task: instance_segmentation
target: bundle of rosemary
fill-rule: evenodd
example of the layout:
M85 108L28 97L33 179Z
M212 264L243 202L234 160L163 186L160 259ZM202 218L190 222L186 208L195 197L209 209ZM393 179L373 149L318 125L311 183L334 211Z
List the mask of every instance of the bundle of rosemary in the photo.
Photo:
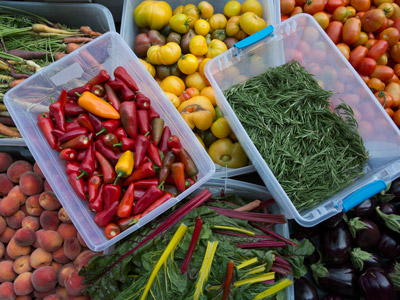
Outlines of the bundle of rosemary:
M335 108L336 113L332 112L330 105L330 98L334 93L322 89L314 78L302 67L295 61L273 68L245 82L234 86L223 93L254 144L296 208L301 211L316 205L351 184L358 177L363 174L363 169L368 159L368 155L358 131L358 126L351 108L343 102Z

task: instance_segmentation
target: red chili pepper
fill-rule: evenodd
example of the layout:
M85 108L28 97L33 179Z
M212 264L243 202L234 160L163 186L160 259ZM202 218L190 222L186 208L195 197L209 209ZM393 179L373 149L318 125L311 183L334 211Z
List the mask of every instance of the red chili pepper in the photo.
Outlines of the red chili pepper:
M143 217L155 209L160 206L168 200L174 196L170 193L168 192L166 193L154 201L146 210L141 213L141 217Z
M66 163L66 174L69 175L74 172L80 173L79 172L80 163L75 161L73 162Z
M67 96L70 97L74 98L78 98L78 95L76 94L82 94L86 91L90 91L91 87L89 84L84 84L86 85L75 88L72 89L67 92Z
M118 139L119 140L121 140L122 137L127 137L127 135L125 131L122 127L120 127L116 129L113 133Z
M145 156L150 143L149 139L147 138L143 135L139 135L136 140L135 143L135 167L138 168L143 164L145 160Z
M164 186L164 192L168 192L172 194L174 197L178 195L179 193L179 192L175 185L171 185L167 184L165 185Z
M161 182L166 181L170 173L171 167L174 162L175 162L176 158L172 151L168 151L165 155L163 160L162 163L161 169L159 172L159 179L158 177L159 182Z
M135 99L135 94L127 85L123 83L123 85L121 89L121 96L123 101L130 101Z
M180 150L182 149L176 148L172 148L171 150L173 154L177 157L180 157Z
M88 115L84 113L84 114L79 115L77 118L78 123L83 127L85 128L90 132L94 132L94 129L92 124L89 119Z
M171 135L167 141L167 145L170 149L175 148L179 149L183 147L182 146L180 142L179 137L178 137L174 135L172 135L172 137Z
M50 113L53 117L57 128L58 128L64 131L66 130L66 126L64 110L64 106L66 105L67 101L67 93L65 89L63 89L58 99L55 103L50 104L49 109Z
M87 135L88 131L85 127L81 127L71 131L67 131L64 135L59 138L58 141L62 143L68 141L69 141L81 135Z
M54 129L50 132L56 137L57 140L62 136L66 133L65 132L59 129Z
M110 76L108 72L104 69L102 69L97 75L86 83L92 86L97 84L101 84L109 80L110 78Z
M100 227L104 227L108 225L110 223L114 216L117 210L119 202L114 202L106 209L105 209L97 214L96 215L94 219L94 222Z
M118 222L117 223L121 230L123 231L127 229L133 225L133 224L137 223L140 217L140 215L135 215L137 216L132 216L122 219L118 220Z
M148 110L147 108L148 114L148 115L150 122L153 121L154 118L160 118L160 115L156 112L152 106L149 106Z
M118 153L121 152L121 148L120 148L117 146L114 145L119 145L119 143L118 139L114 134L110 133L108 133L102 137L103 142L107 147L111 148L114 152Z
M185 181L185 187L188 188L197 182L193 179L191 178L186 178Z
M173 177L171 173L170 173L167 178L165 182L166 184L175 185L175 182Z
M181 162L176 162L178 163L173 163L171 166L171 173L174 180L175 184L180 192L181 192L185 191L186 187L185 186L185 176L184 169L185 167L183 163Z
M84 160L86 153L86 148L85 150L81 150L77 152L76 160L80 162L82 162Z
M108 209L111 205L111 204L115 202L119 203L120 198L121 194L121 186L119 185L109 184L105 184L103 189L104 209Z
M136 94L136 98L135 100L139 109L146 110L150 107L151 103L151 100L146 96L140 92L137 92Z
M171 136L171 132L168 126L165 126L164 129L161 139L159 143L159 149L165 154L169 149L168 145L167 144L168 140Z
M151 123L152 127L152 135L153 143L157 146L159 143L163 134L164 128L164 120L159 118L154 118Z
M147 150L147 154L151 161L156 165L160 167L162 166L162 164L160 154L158 148L152 143L150 143L148 148Z
M181 148L180 151L180 160L184 163L185 167L185 172L188 177L192 177L198 174L198 169L194 162L187 151L183 148Z
M103 196L103 192L104 184L101 184L98 190L97 196L91 201L89 200L88 208L93 212L101 212L103 209L103 201L104 203Z
M133 214L135 215L144 211L156 200L161 197L164 193L159 187L165 183L161 183L160 186L153 185L151 186L147 189L145 194L136 202L136 204L133 209Z
M80 173L79 178L85 176L89 175L88 176L92 175L95 169L95 160L96 162L94 151L94 145L95 144L91 143L90 144L86 151L85 156L81 164L80 169L81 175Z
M74 102L67 102L64 107L64 111L66 116L72 117L77 116L86 112L85 110Z
M87 149L88 148L90 143L90 139L85 135L80 135L76 137L62 144L61 143L60 149L71 148L73 148L77 150Z
M71 162L75 160L77 156L77 151L74 149L70 148L66 148L61 151L59 155L60 159L65 160L69 162Z
M123 81L122 81L117 78L114 80L110 80L106 83L115 91L117 91L121 90L124 84Z
M67 132L77 129L81 127L79 123L78 122L77 118L75 118L71 121L73 122L67 122L66 125L66 132Z
M145 179L134 182L135 188L136 189L146 189L153 185L157 185L156 186L160 183L159 182L157 178L153 178L149 179Z
M85 201L87 201L87 199L85 189L86 183L84 179L82 178L77 178L79 177L79 173L77 172L73 172L68 176L68 180L71 186L75 192L78 196L80 198Z
M116 120L112 119L113 120L109 120L102 122L102 129L96 133L96 136L98 136L104 133L111 133L117 129L121 124L121 122L120 120Z
M99 152L107 158L111 163L115 165L116 164L118 160L118 156L109 148L104 144L102 140L96 140L95 144L96 150L97 151Z
M94 129L94 132L100 132L98 131L102 130L102 120L98 117L92 114L93 113L88 113L88 117Z
M114 168L111 163L107 160L107 158L97 151L95 151L95 156L100 165L102 171L104 184L105 183L112 183L115 181L116 175ZM98 150L97 147L97 143L96 146L96 150Z
M112 145L114 146L112 147L120 147L121 150L125 152L125 151L130 150L134 150L135 141L131 139L126 137L122 137L120 142Z
M129 137L133 139L136 139L138 135L137 113L136 107L136 103L134 102L123 102L121 105L120 111L121 121L123 127Z
M94 84L96 85L93 85L91 89L91 93L92 93L97 96L99 97L103 97L105 94L105 90L103 86L99 84Z
M98 195L100 187L102 184L102 180L100 176L96 175L93 175L89 177L88 182L88 187L89 203L93 202L96 198Z
M138 110L137 112L138 122L140 133L144 135L145 134L150 131L149 121L147 111L145 110Z
M57 142L56 138L52 132L54 128L54 125L52 119L50 118L48 113L40 113L38 117L38 127L40 128L44 135L48 143L52 149L56 149Z
M105 84L104 87L106 95L108 100L114 108L118 111L119 111L121 103L116 94L114 90L109 84Z
M118 207L117 213L116 213L119 218L125 218L130 216L133 208L134 196L134 185L130 184L128 188L125 192L121 201Z
M128 73L121 65L114 70L114 76L122 81L131 89L135 91L137 91L139 90L136 83L133 79Z
M145 193L146 190L140 189L139 190L135 184L134 195L134 199L137 200L142 197ZM158 184L158 180L156 184L156 185Z
M131 175L127 177L123 183L123 185L130 185L130 184L139 180L147 178L156 175L156 173L153 167L153 163L151 162L144 162L140 167L135 169L133 173Z

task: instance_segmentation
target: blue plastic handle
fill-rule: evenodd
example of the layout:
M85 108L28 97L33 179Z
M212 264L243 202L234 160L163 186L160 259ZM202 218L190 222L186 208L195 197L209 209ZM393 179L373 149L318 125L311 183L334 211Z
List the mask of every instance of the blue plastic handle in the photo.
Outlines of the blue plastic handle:
M348 211L354 207L360 204L364 201L373 196L386 189L387 187L386 183L382 180L377 180L359 189L343 200L343 212L347 212Z
M251 45L257 42L273 33L274 29L273 25L269 25L269 26L257 32L242 40L241 41L234 44L234 47L241 49Z

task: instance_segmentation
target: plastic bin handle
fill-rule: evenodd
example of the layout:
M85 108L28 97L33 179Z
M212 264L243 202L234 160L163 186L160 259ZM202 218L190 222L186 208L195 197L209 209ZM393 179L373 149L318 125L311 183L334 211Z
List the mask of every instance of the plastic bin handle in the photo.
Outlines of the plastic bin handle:
M273 33L274 29L273 25L269 25L269 26L255 33L244 39L239 42L235 43L234 46L235 47L239 49L242 49L253 44L270 35Z
M386 189L387 187L386 183L382 180L377 180L359 189L343 200L343 212L347 212L348 211L354 207L360 204L364 201L382 191Z

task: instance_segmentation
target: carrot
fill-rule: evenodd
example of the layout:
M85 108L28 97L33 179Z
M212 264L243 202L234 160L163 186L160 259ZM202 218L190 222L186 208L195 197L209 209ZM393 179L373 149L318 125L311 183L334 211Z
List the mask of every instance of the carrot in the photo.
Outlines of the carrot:
M12 137L22 137L19 132L13 130L6 126L1 123L0 124L0 134L6 135Z
M7 109L5 105L1 103L0 104L0 111L7 111Z
M35 32L40 33L42 32L47 33L64 34L70 35L74 32L58 29L49 27L49 26L42 24L33 24L32 26L32 30Z
M81 46L75 43L70 43L68 44L67 45L65 51L68 54L77 49Z
M86 26L81 26L80 28L80 32L81 32L85 34L88 34L93 31L92 30L90 27Z
M103 35L101 33L92 31L88 34L91 36L97 37Z
M64 39L64 43L77 43L77 44L89 42L93 40L92 38L82 37L65 37Z
M9 81L15 79L13 77L5 75L0 74L0 81Z
M36 51L21 50L17 49L11 49L13 50L9 50L8 53L22 58L27 60L34 59L38 59L43 57L47 55L47 53L46 52Z
M0 116L0 123L1 123L8 126L15 126L15 124L11 117L6 117Z
M11 71L11 70L7 64L5 62L1 61L0 62L0 70L4 70Z
M246 212L250 211L260 206L261 202L260 200L255 200L241 207L234 209L235 211L239 211Z
M10 89L14 87L26 79L23 78L21 79L17 79L9 82L9 84L8 84Z
M62 58L68 54L60 52L59 52L55 52L57 53L54 53L54 58L56 61Z

